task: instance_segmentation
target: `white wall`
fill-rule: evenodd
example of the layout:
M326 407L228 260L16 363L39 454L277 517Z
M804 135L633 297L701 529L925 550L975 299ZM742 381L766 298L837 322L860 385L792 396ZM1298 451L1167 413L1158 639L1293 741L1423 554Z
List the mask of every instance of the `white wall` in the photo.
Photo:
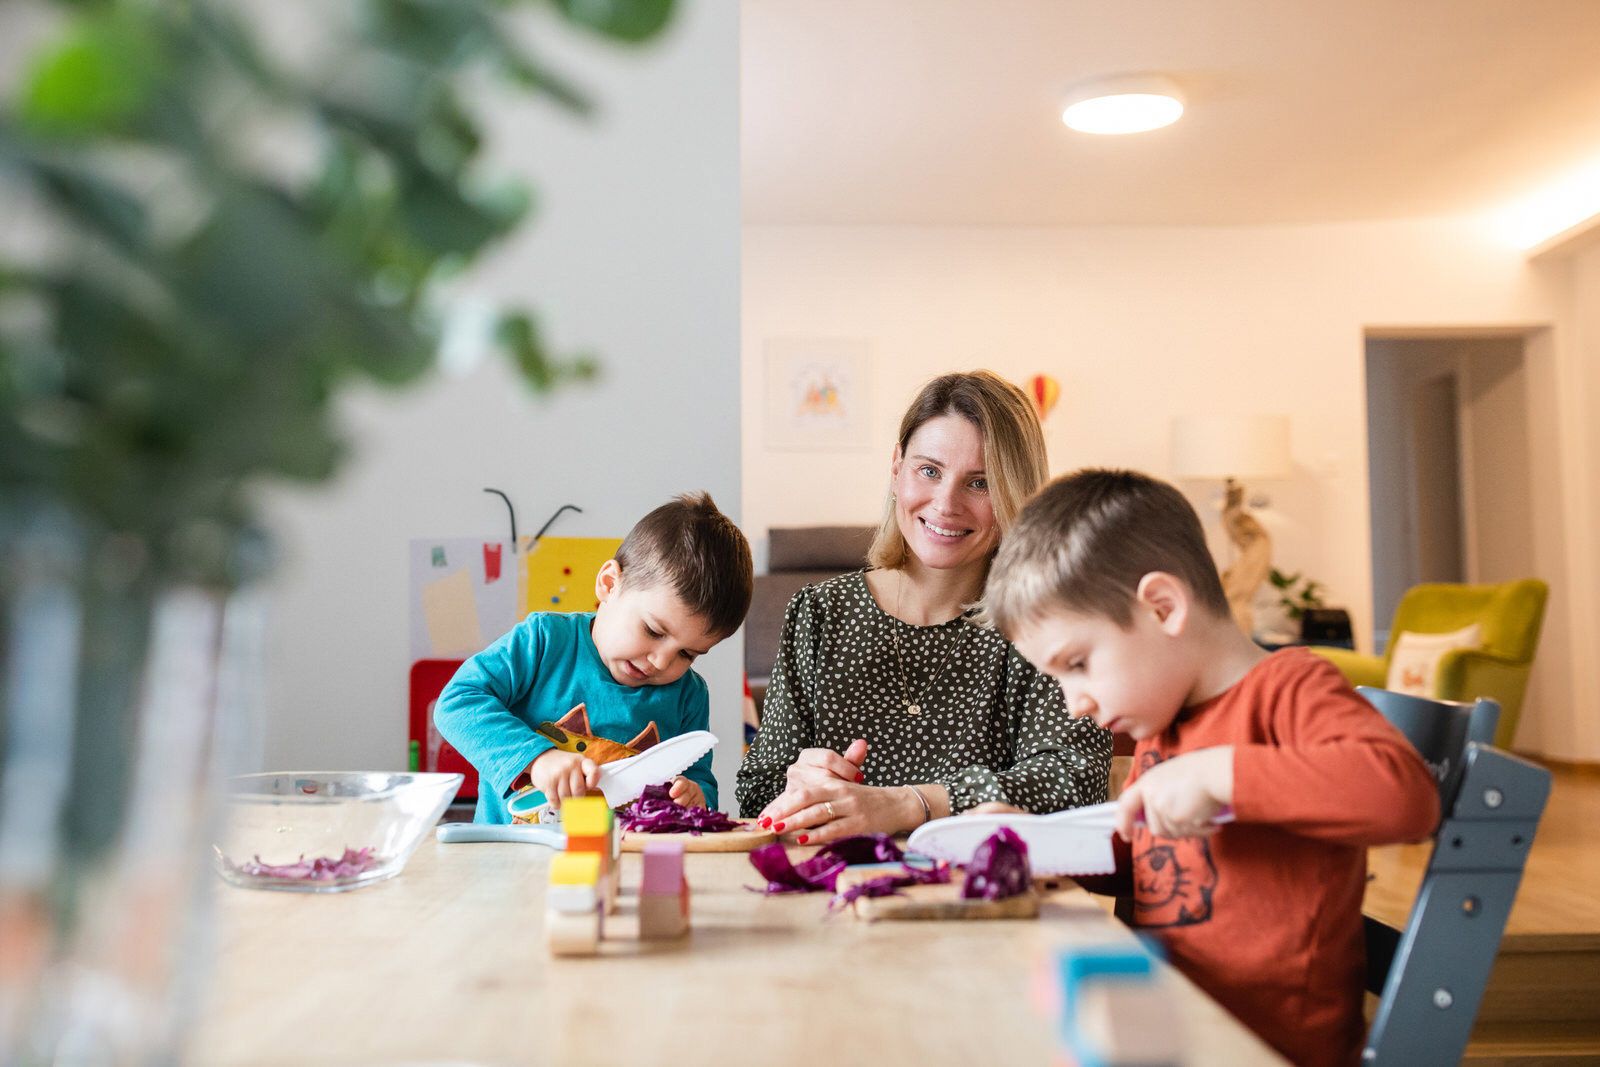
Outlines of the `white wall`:
M751 227L744 239L744 515L752 534L776 525L873 520L878 514L897 417L919 384L940 371L988 366L1018 381L1042 370L1060 378L1063 398L1045 426L1054 471L1105 463L1168 472L1168 427L1173 416L1197 410L1286 413L1292 417L1296 477L1272 486L1277 561L1327 583L1332 601L1349 606L1363 640L1370 643L1371 599L1363 359L1366 329L1555 325L1530 346L1528 370L1534 515L1546 517L1533 553L1539 574L1562 582L1569 558L1595 550L1594 516L1563 509L1569 479L1600 473L1600 454L1571 440L1581 416L1560 386L1582 368L1574 323L1578 301L1471 219L1404 222L1268 228L1126 229ZM766 450L760 424L765 340L798 337L862 338L874 345L872 452L786 453ZM1565 650L1558 662L1540 664L1551 677L1526 717L1550 720L1532 733L1565 758L1600 758L1600 738L1583 739L1572 724L1600 717L1600 686L1576 689ZM1588 586L1550 621L1568 635L1600 591ZM1600 345L1600 314L1592 313L1594 342Z
M739 313L738 30L735 4L684 4L667 37L643 50L622 49L562 32L538 34L538 52L594 92L602 114L588 124L540 104L498 95L487 99L493 169L513 169L535 182L538 207L532 224L476 272L466 290L525 301L542 311L548 338L561 350L593 349L603 361L604 382L538 399L493 358L467 374L397 396L366 394L349 405L357 456L337 482L314 494L279 492L274 510L287 559L271 592L264 766L403 768L406 758L407 548L412 537L505 535L505 508L481 487L502 487L518 506L520 530L530 532L562 503L579 503L585 514L564 516L554 533L620 536L641 514L685 489L707 488L730 515L740 518L738 317ZM729 791L739 752L742 635L724 643L698 665L712 687L713 728L730 742L717 751L716 771Z

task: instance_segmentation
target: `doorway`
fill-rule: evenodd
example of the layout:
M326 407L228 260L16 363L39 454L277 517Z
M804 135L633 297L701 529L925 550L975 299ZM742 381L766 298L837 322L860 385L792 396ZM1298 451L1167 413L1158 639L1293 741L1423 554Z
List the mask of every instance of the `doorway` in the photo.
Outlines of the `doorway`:
M1366 343L1369 486L1372 555L1374 646L1379 652L1387 645L1389 623L1404 591L1422 582L1495 582L1533 574L1527 392L1523 334L1515 334L1408 337L1369 336Z

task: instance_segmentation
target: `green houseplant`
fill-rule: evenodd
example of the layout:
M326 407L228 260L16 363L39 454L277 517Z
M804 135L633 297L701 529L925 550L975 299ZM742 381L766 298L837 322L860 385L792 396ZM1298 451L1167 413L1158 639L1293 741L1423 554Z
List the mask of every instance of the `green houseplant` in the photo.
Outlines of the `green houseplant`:
M515 22L536 8L568 27L631 45L656 37L670 20L674 0L366 0L302 6L316 22L320 61L274 47L243 5L222 0L38 0L25 6L41 28L31 60L0 100L0 204L16 225L0 236L0 864L0 931L21 961L1 991L0 1061L51 1061L63 1042L112 1063L161 1055L182 1023L171 994L183 966L184 906L198 882L194 843L204 838L209 780L225 747L229 713L245 702L255 638L247 588L270 566L269 542L255 512L255 491L267 480L321 481L336 471L344 451L337 414L340 394L355 385L407 386L424 380L451 315L441 289L529 215L528 191L484 171L469 89L495 80L583 114L593 106L583 91L533 55ZM499 308L488 335L538 391L595 374L592 360L550 352L527 309ZM83 1007L83 975L128 1001Z

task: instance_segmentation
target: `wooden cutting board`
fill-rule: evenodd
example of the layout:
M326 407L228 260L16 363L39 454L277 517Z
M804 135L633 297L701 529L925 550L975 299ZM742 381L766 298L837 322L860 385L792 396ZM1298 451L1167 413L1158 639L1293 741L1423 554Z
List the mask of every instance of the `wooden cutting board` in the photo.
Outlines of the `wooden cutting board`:
M742 821L739 829L722 832L694 834L690 833L650 833L624 832L621 836L620 847L623 852L641 852L650 841L665 841L681 843L686 852L746 852L776 840L776 834L769 830L762 830L752 821Z
M868 921L901 920L960 920L1037 918L1041 900L1036 889L999 901L961 899L962 875L957 871L951 883L915 885L901 888L895 896L859 897L851 904L857 918ZM881 876L882 869L847 869L837 879L835 892L843 892L852 885Z

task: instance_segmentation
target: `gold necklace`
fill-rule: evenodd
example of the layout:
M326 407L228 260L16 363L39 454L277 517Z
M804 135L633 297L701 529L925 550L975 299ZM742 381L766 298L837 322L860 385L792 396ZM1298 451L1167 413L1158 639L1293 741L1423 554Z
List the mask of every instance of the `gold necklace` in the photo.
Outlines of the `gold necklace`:
M908 676L901 650L898 632L901 621L898 614L903 597L905 580L902 576L902 583L898 588L894 615L891 620L891 637L901 683L905 714L918 715L922 713L924 703L967 634L967 627L963 626L958 633L955 640L922 692L918 700L913 701L911 697Z

